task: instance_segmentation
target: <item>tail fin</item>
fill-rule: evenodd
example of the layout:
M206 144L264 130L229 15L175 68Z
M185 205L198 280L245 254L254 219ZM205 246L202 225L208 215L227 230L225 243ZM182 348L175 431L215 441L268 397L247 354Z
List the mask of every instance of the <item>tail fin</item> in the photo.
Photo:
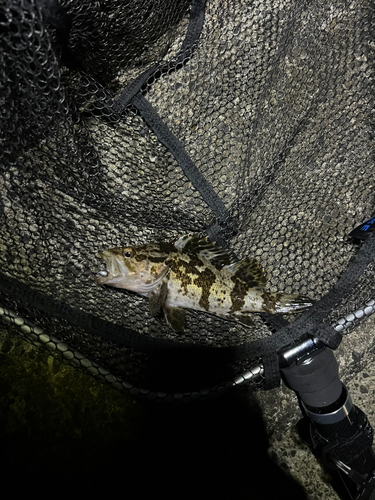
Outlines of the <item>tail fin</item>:
M310 307L315 303L308 297L291 294L290 295L286 294L273 294L277 299L275 305L275 313L287 313L296 311L300 311Z

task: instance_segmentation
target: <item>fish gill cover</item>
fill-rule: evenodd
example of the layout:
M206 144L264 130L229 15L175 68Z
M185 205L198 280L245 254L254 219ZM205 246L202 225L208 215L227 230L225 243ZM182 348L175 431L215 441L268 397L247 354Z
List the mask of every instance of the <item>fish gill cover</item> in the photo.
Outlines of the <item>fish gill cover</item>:
M45 342L56 354L99 376L125 381L136 395L142 385L157 390L189 390L235 379L253 366L255 350L245 347L271 336L277 325L286 328L287 322L255 315L253 328L188 309L184 332L173 332L164 319L149 314L147 301L132 292L99 286L92 278L103 268L97 253L108 248L170 242L186 234L205 232L238 259L255 258L268 276L266 291L309 296L318 304L307 317L306 325L328 327L375 296L373 253L369 250L354 271L347 272L360 247L347 239L351 230L374 215L373 92L373 6L371 2L232 1L172 0L145 1L5 0L0 4L0 87L1 111L0 222L0 311L11 327L36 342ZM321 307L319 301L329 294L330 300ZM286 317L291 323L302 315Z

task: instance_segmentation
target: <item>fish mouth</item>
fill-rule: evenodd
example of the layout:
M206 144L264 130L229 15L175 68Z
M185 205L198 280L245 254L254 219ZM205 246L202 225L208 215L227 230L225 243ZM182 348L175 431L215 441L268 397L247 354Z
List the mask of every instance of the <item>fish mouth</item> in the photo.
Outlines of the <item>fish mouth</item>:
M104 270L101 270L97 272L94 278L95 281L99 284L105 284L105 282L109 279L110 279L108 271Z
M110 253L104 250L96 255L104 260L106 265L106 269L99 270L95 275L94 280L99 284L111 284L122 278L122 274L117 261Z

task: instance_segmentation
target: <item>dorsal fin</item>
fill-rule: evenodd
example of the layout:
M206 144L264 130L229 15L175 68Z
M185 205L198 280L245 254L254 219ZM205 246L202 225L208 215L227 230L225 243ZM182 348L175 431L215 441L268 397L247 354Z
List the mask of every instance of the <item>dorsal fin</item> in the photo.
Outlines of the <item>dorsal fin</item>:
M207 237L202 238L199 234L188 234L181 237L174 242L174 246L178 249L197 253L201 250L214 247L215 243L210 243Z
M230 254L225 250L220 247L217 247L215 243L209 241L207 237L203 238L198 235L200 234L190 234L183 236L174 242L174 246L178 249L188 253L193 253L212 262L212 263L221 267L230 265L232 261Z
M267 277L265 271L256 259L251 257L247 257L242 260L226 266L222 268L233 274L241 280L247 283L250 287L255 288L259 287L262 288L264 287L267 281Z

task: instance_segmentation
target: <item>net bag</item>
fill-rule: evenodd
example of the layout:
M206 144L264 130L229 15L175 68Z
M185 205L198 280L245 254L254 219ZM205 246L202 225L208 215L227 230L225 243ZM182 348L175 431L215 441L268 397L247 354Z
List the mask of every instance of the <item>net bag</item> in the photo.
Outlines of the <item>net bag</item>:
M371 2L275 1L154 1L2 0L0 7L0 97L1 101L0 234L0 317L10 328L35 343L46 345L55 355L133 395L158 400L202 399L252 380L254 387L271 387L278 382L277 350L308 332L335 349L343 335L373 312L375 301L373 217L374 211L373 98L373 6ZM253 328L201 312L188 310L185 330L176 334L163 318L150 316L146 299L131 292L100 286L92 279L102 266L97 252L111 247L170 241L192 232L206 235L238 259L254 256L267 272L267 291L308 295L316 304L305 313L283 315L253 314ZM358 238L347 238L353 228L368 220Z

